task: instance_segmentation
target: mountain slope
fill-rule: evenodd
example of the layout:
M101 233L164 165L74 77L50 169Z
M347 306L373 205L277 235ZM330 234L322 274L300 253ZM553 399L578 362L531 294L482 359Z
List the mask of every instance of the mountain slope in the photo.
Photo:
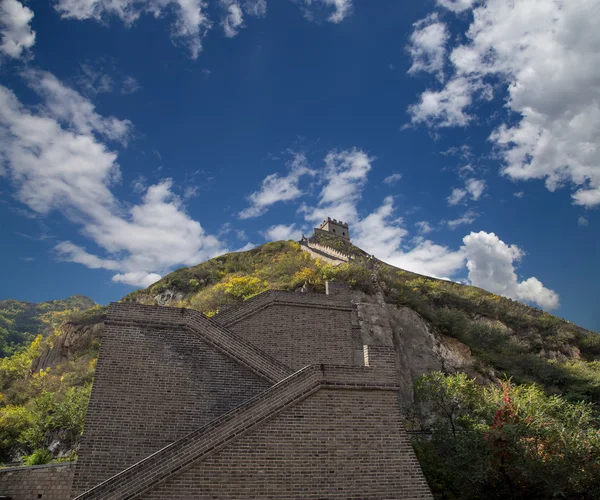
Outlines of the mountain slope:
M43 319L51 313L69 310L86 310L96 305L92 300L85 296L79 295L74 295L65 299L38 303L32 303L14 300L0 300L0 358L9 355L21 346L29 343L47 327Z
M324 291L326 281L343 281L351 284L364 337L377 342L379 338L393 339L400 364L401 402L407 407L413 402L413 383L419 376L436 371L465 372L483 382L495 381L507 374L516 383L537 382L549 393L564 394L568 399L600 402L600 336L539 310L474 287L426 277L396 268L382 262L346 241L320 234L310 240L348 256L347 263L329 264L314 258L298 243L282 241L266 244L249 251L224 255L192 267L179 269L148 288L131 293L123 301L193 308L209 315L269 289ZM52 456L44 456L44 460L76 453L93 375L102 326L104 308L95 307L83 312L64 311L50 316L51 333L34 341L28 348L0 362L1 409L0 414L0 461L18 460L24 455L32 456L52 447Z

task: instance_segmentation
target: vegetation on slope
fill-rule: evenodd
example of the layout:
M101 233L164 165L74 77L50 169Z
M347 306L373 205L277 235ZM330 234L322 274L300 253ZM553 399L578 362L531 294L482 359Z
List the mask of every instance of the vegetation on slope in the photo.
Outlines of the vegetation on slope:
M597 419L592 406L588 403L567 401L559 396L548 396L536 385L517 385L506 379L498 385L480 386L462 374L445 375L436 372L422 376L416 383L415 423L431 433L418 434L414 442L416 452L429 484L438 499L540 499L551 498L600 499L600 436Z
M398 269L372 258L349 242L338 238L319 234L317 242L354 256L348 264L333 266L311 258L297 243L281 241L267 244L249 251L224 255L196 266L177 270L147 289L131 293L124 300L152 304L164 299L163 303L180 307L190 307L210 315L226 304L236 303L268 289L295 290L307 282L314 291L323 291L325 280L346 281L355 289L371 294L381 291L388 303L409 307L418 312L440 332L456 338L469 346L485 372L490 366L499 378L508 373L516 383L539 383L550 393L562 393L569 399L600 402L600 336L540 310L471 286L427 277Z
M328 280L348 282L352 288L372 295L378 292L388 303L411 308L418 312L439 332L455 337L469 346L485 379L512 377L511 391L530 395L544 409L543 398L565 405L563 415L582 407L581 429L598 429L589 413L595 406L578 406L580 401L600 403L600 336L539 310L477 288L422 276L395 268L373 258L347 241L320 234L314 241L353 256L348 264L333 266L314 259L296 243L281 241L267 244L249 251L224 255L195 266L175 271L147 289L134 292L122 300L193 308L211 316L225 305L238 303L268 289L296 290L304 286L322 293ZM0 362L0 384L2 395L0 414L0 460L7 462L26 455L29 463L67 456L76 449L92 381L98 342L91 337L61 361L49 366L47 354L74 330L81 331L101 321L103 311L96 308L83 314L66 312L45 316L42 322L51 333L45 338L39 337L27 348ZM453 481L454 472L449 466L465 457L451 454L461 452L466 444L438 432L439 425L430 426L431 422L415 420L416 425L435 434L419 441L419 452L429 480L443 490L459 494L465 484ZM494 425L489 416L503 406L496 389L477 387L486 410L476 414L476 425L468 429L473 441L468 443L481 451L476 460L487 460L486 479L479 475L484 489L497 484L499 471L490 458L489 444L482 438L481 429ZM551 431L544 446L557 445L556 439L567 439L562 434ZM439 470L432 466L441 452L456 459L440 463ZM556 417L552 428L573 426L571 421ZM571 495L575 486L563 485L556 490ZM553 467L541 472L537 464L535 474L555 474ZM538 418L539 413L523 413L522 419ZM551 399L551 394L564 394L560 400ZM538 384L536 390L520 384ZM462 498L448 494L439 498ZM569 457L577 452L568 447ZM525 442L532 436L521 434Z
M45 463L53 459L70 460L74 458L83 427L86 409L88 404L98 352L99 338L95 335L82 336L81 329L88 326L92 328L103 321L104 308L96 306L85 311L67 309L45 314L40 318L41 329L46 335L38 334L28 347L23 347L9 357L0 360L0 463L23 462L28 465ZM40 358L51 351L60 349L67 335L75 335L79 341L76 351L66 359L58 357L52 365L37 369Z
M45 324L42 318L49 313L68 310L85 310L95 306L94 302L87 297L80 295L74 295L69 298L34 304L32 303L13 300L6 300L0 301L0 357L9 356L21 347L30 344L37 335L42 332Z

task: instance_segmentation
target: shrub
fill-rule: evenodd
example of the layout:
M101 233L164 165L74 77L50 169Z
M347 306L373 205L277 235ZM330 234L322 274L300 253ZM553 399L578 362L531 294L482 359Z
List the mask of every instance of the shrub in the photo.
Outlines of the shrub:
M51 453L46 449L36 449L32 454L24 458L24 465L30 466L37 465L41 465L49 463L52 459Z
M421 428L428 430L432 434L416 439L415 448L425 474L436 498L451 499L518 499L566 498L591 499L600 497L600 433L592 406L583 402L572 403L559 396L547 396L538 385L516 385L507 380L498 385L487 387L480 386L462 374L446 375L436 372L420 378L415 384L417 406L416 419Z

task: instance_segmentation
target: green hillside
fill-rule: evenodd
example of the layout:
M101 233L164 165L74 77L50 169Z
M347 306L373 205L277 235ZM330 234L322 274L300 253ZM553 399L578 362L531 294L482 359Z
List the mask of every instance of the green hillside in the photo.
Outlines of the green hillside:
M65 299L38 303L32 303L14 300L0 300L0 357L4 357L13 353L20 347L31 343L36 336L44 331L46 324L43 318L54 312L69 310L85 310L95 306L94 302L87 297L80 295L74 295Z
M134 291L121 300L192 308L213 316L225 305L236 304L268 289L325 291L325 281L345 281L354 291L383 299L387 304L416 311L436 335L453 337L468 347L475 360L476 383L464 374L431 373L415 380L415 402L406 423L415 433L414 445L436 498L597 498L600 494L600 438L598 405L600 401L600 335L532 307L470 286L426 277L387 265L346 241L319 234L314 241L352 256L348 263L334 266L312 258L296 241L271 242L249 251L227 254L192 267L176 270L145 290ZM84 311L71 310L66 304L27 306L5 300L12 332L46 332L10 356L0 360L0 460L6 463L24 460L29 464L75 458L92 382L105 309L97 306ZM61 443L49 453L50 443ZM85 304L75 300L69 305Z
M318 235L318 242L344 252L355 257L347 264L333 266L314 259L301 250L298 243L281 241L267 244L249 251L224 255L195 266L177 270L150 287L128 295L122 300L193 308L211 316L223 305L239 302L268 289L296 290L306 283L314 290L323 292L327 280L346 281L355 289L372 295L381 290L387 303L413 308L441 333L454 337L468 345L483 367L492 367L496 372L509 374L518 383L537 382L551 393L560 393L571 399L600 402L600 336L528 305L490 293L475 287L427 277L395 268L369 256L349 242L325 235Z

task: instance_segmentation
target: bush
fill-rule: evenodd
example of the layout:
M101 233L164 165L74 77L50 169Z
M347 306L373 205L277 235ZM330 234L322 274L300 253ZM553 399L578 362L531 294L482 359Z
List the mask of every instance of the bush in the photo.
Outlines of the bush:
M52 459L51 453L46 449L36 449L32 454L24 458L24 465L30 466L37 465L41 465L49 463Z
M572 403L559 396L547 396L540 387L533 385L515 385L509 381L490 387L479 386L463 374L447 375L437 372L419 378L415 386L417 406L416 424L432 433L416 440L415 449L429 483L436 497L442 499L526 499L563 498L594 499L600 497L600 433L592 405L580 402Z

